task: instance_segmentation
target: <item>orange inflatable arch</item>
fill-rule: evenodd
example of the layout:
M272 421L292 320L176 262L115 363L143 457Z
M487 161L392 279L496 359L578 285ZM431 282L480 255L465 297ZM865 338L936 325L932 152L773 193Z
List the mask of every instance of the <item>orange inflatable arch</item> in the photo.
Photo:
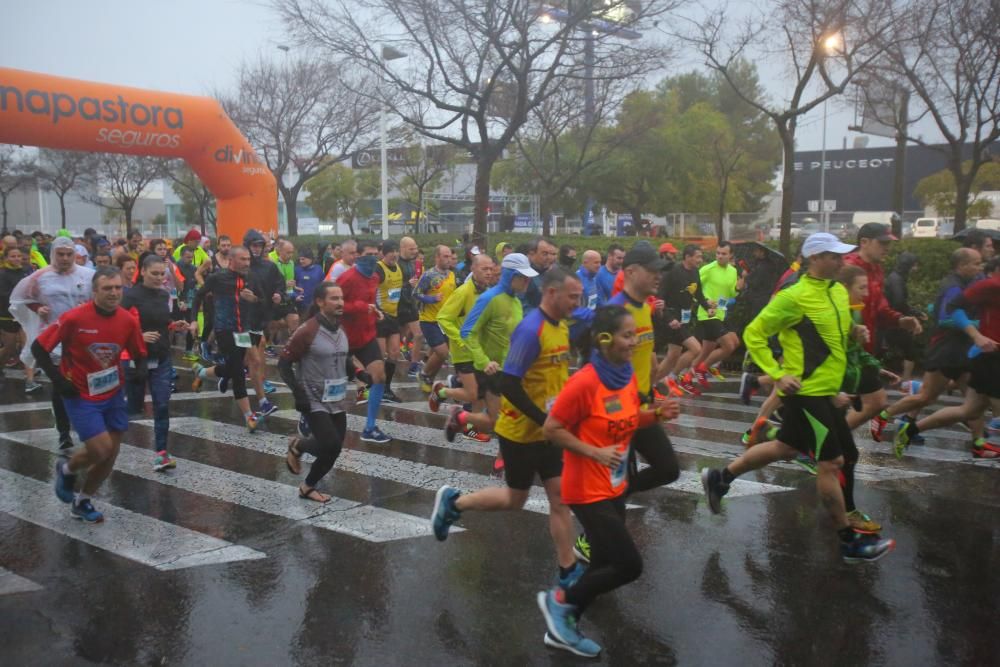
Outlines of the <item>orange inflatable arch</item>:
M219 233L230 235L237 244L248 229L277 232L277 189L274 177L217 102L210 98L175 94L89 82L0 67L0 143L28 145L57 149L130 154L170 158L183 158L217 199L217 226Z

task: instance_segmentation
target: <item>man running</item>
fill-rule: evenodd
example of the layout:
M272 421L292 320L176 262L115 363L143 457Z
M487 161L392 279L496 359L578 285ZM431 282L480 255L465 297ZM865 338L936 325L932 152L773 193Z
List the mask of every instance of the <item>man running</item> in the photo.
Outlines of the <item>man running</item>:
M423 337L419 323L419 311L417 302L414 296L414 290L419 280L422 268L417 261L419 250L417 243L410 237L402 237L399 243L399 258L398 263L403 273L403 283L397 317L399 322L400 332L403 337L408 339L408 344L410 364L407 375L412 378L417 378L420 368L420 358L423 348Z
M731 355L739 345L739 339L736 333L727 329L725 323L728 306L735 302L736 295L743 287L743 279L732 262L733 256L732 244L728 241L721 241L716 248L716 260L700 267L699 272L703 293L710 304L715 304L714 312L710 315L707 309L699 306L697 314L699 331L701 342L701 350L694 363L694 375L702 386L707 388L709 384L708 375L710 374L718 380L726 379L717 366Z
M60 500L71 505L72 516L90 523L103 522L103 514L94 508L91 498L113 469L124 431L128 428L128 415L124 396L121 355L126 349L137 365L137 375L141 378L145 372L146 350L138 320L119 306L122 298L123 282L117 267L102 267L93 274L92 285L93 300L61 315L58 321L42 332L32 345L32 352L39 365L53 382L53 392L62 396L71 424L85 445L68 460L59 459L55 472L55 493ZM80 493L75 493L76 475L84 471L86 478ZM62 348L61 362L57 368L50 354L60 344Z
M448 356L447 339L437 323L437 315L442 305L456 288L456 278L451 268L453 264L453 252L447 245L439 245L436 249L434 266L423 273L415 289L415 297L420 304L420 328L429 350L429 356L422 372L419 376L421 389L428 393L432 391L434 378Z
M616 277L621 268L625 252L623 247L616 243L612 243L608 248L606 259L605 263L601 266L597 273L596 282L598 297L598 305L605 305L610 301Z
M358 244L356 240L352 239L348 239L340 245L341 254L339 259L332 265L326 277L327 281L336 282L341 275L353 267L358 256Z
M246 352L246 358L250 379L259 400L257 419L266 417L278 409L276 405L266 398L266 394L276 391L276 387L265 379L266 364L265 345L265 329L272 320L273 308L280 305L285 297L286 287L283 277L275 264L267 258L265 237L257 230L249 230L244 237L244 246L249 250L251 257L249 268L250 275L262 291L263 298L246 303L245 318L245 325L251 340L251 346Z
M451 525L466 511L508 511L523 508L536 475L541 479L550 504L549 523L559 567L558 582L565 587L577 580L584 568L576 562L572 548L574 533L572 518L568 508L561 500L562 450L546 441L542 430L547 414L568 378L569 355L569 337L566 319L579 304L582 287L576 276L556 267L544 275L542 304L522 320L513 333L509 354L504 364L501 382L502 400L496 430L505 464L506 487L489 488L465 495L453 487L443 485L437 492L432 518L433 529L438 540L446 540ZM519 282L531 278L534 272L523 255L515 253L505 258L504 264L509 265L512 257L517 257Z
M657 370L657 379L666 377L668 390L664 394L679 395L680 389L694 395L700 395L700 390L695 386L693 375L681 372L689 367L701 351L701 345L691 332L693 310L697 305L714 316L714 309L703 293L699 273L702 262L702 251L699 246L692 244L684 247L681 261L675 264L662 279L658 294L665 304L664 315L668 328L666 337L668 342L667 354Z
M382 315L376 324L377 341L384 361L385 375L385 388L383 396L383 402L398 404L403 401L393 392L391 387L397 364L401 362L400 325L398 317L404 283L404 273L398 262L399 256L399 245L395 240L387 239L382 242L381 249L382 259L377 262L374 272L378 278L378 285L376 293L376 304Z
M253 345L252 335L249 330L249 309L265 298L265 292L257 280L250 272L250 251L244 246L235 246L229 252L229 269L221 270L211 274L196 295L192 310L197 314L206 298L211 297L215 305L214 334L223 362L208 368L196 362L192 368L194 375L192 391L199 392L205 379L218 379L218 390L224 393L232 386L234 399L240 410L249 432L255 433L260 416L251 410L247 392L244 365L246 355ZM190 326L193 331L198 326L195 320ZM258 394L258 401L263 404L263 394Z
M268 356L277 357L278 351L276 347L279 335L284 330L289 338L300 323L296 302L300 291L295 279L295 247L289 240L279 240L275 246L275 250L268 255L268 259L277 267L282 279L282 299L280 303L274 305L271 312L269 327L269 339L272 344L265 349Z
M736 477L780 460L794 459L799 452L814 454L817 460L817 491L838 533L842 558L847 562L875 561L894 549L895 541L858 533L850 526L838 474L844 463L845 448L855 447L846 421L833 402L843 383L847 359L846 338L863 334L863 329L855 332L850 316L847 290L833 280L843 264L843 256L856 248L840 242L832 234L815 233L804 242L802 253L809 261L807 273L794 285L778 293L744 331L744 340L755 363L774 380L782 398L782 423L776 440L754 446L722 469L703 468L701 478L713 514L721 513L721 501ZM783 362L776 361L768 344L768 337L779 335L783 352Z
M541 285L545 272L549 270L556 261L558 251L556 246L545 238L539 237L528 242L526 255L533 270L538 274L531 282L523 298L524 311L526 315L541 304Z
M379 281L376 271L378 246L372 241L359 241L358 246L360 254L354 266L339 276L337 283L342 289L344 304L344 316L342 324L349 342L350 354L359 360L370 378L371 386L366 390L368 394L366 425L361 435L361 440L378 444L385 444L392 441L376 426L376 419L382 403L386 380L383 356L376 338L376 322L384 316L376 305L376 293Z
M581 300L581 306L593 311L597 308L599 299L597 284L596 280L598 272L601 266L601 258L600 253L595 250L585 250L582 256L580 268L577 270L577 274L581 281L583 288L583 294Z

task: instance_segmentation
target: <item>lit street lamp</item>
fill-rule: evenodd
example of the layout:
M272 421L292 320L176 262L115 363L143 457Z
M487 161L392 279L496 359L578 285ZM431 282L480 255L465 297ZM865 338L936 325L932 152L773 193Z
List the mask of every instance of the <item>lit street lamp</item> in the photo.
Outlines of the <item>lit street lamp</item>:
M380 152L381 174L381 204L382 240L389 239L388 189L387 174L387 124L384 101L380 100ZM390 46L381 46L381 58L384 64L393 60L405 58L406 54Z
M825 161L827 128L827 99L823 100L823 114L821 160L820 188L819 199L819 213L822 226L824 232L829 232L829 217L826 210L825 195ZM843 38L840 32L832 34L821 40L821 55L824 57L835 53L843 47Z

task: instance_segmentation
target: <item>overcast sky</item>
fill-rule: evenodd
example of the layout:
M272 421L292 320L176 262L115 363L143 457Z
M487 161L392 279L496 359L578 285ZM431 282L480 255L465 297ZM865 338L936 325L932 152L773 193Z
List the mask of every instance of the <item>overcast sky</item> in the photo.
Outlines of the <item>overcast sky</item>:
M285 57L276 47L284 42L282 26L266 3L231 0L5 0L0 48L0 65L82 79L198 95L232 85L239 62L261 54ZM831 103L828 124L827 149L839 148L846 136L849 146L856 135L846 130L854 115L840 103ZM817 150L821 147L822 107L799 122L798 143L801 150ZM762 80L781 86L781 71L763 72ZM697 58L689 54L681 57L681 70L697 67ZM872 137L870 145L888 145L888 141ZM748 3L737 0L735 6Z

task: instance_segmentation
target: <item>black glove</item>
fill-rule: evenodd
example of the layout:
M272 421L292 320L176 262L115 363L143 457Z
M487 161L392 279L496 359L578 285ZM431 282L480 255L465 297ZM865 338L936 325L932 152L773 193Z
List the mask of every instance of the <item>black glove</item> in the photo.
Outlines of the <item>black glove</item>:
M73 383L64 376L60 374L57 374L53 381L55 391L61 396L65 398L78 398L80 394L78 390Z

